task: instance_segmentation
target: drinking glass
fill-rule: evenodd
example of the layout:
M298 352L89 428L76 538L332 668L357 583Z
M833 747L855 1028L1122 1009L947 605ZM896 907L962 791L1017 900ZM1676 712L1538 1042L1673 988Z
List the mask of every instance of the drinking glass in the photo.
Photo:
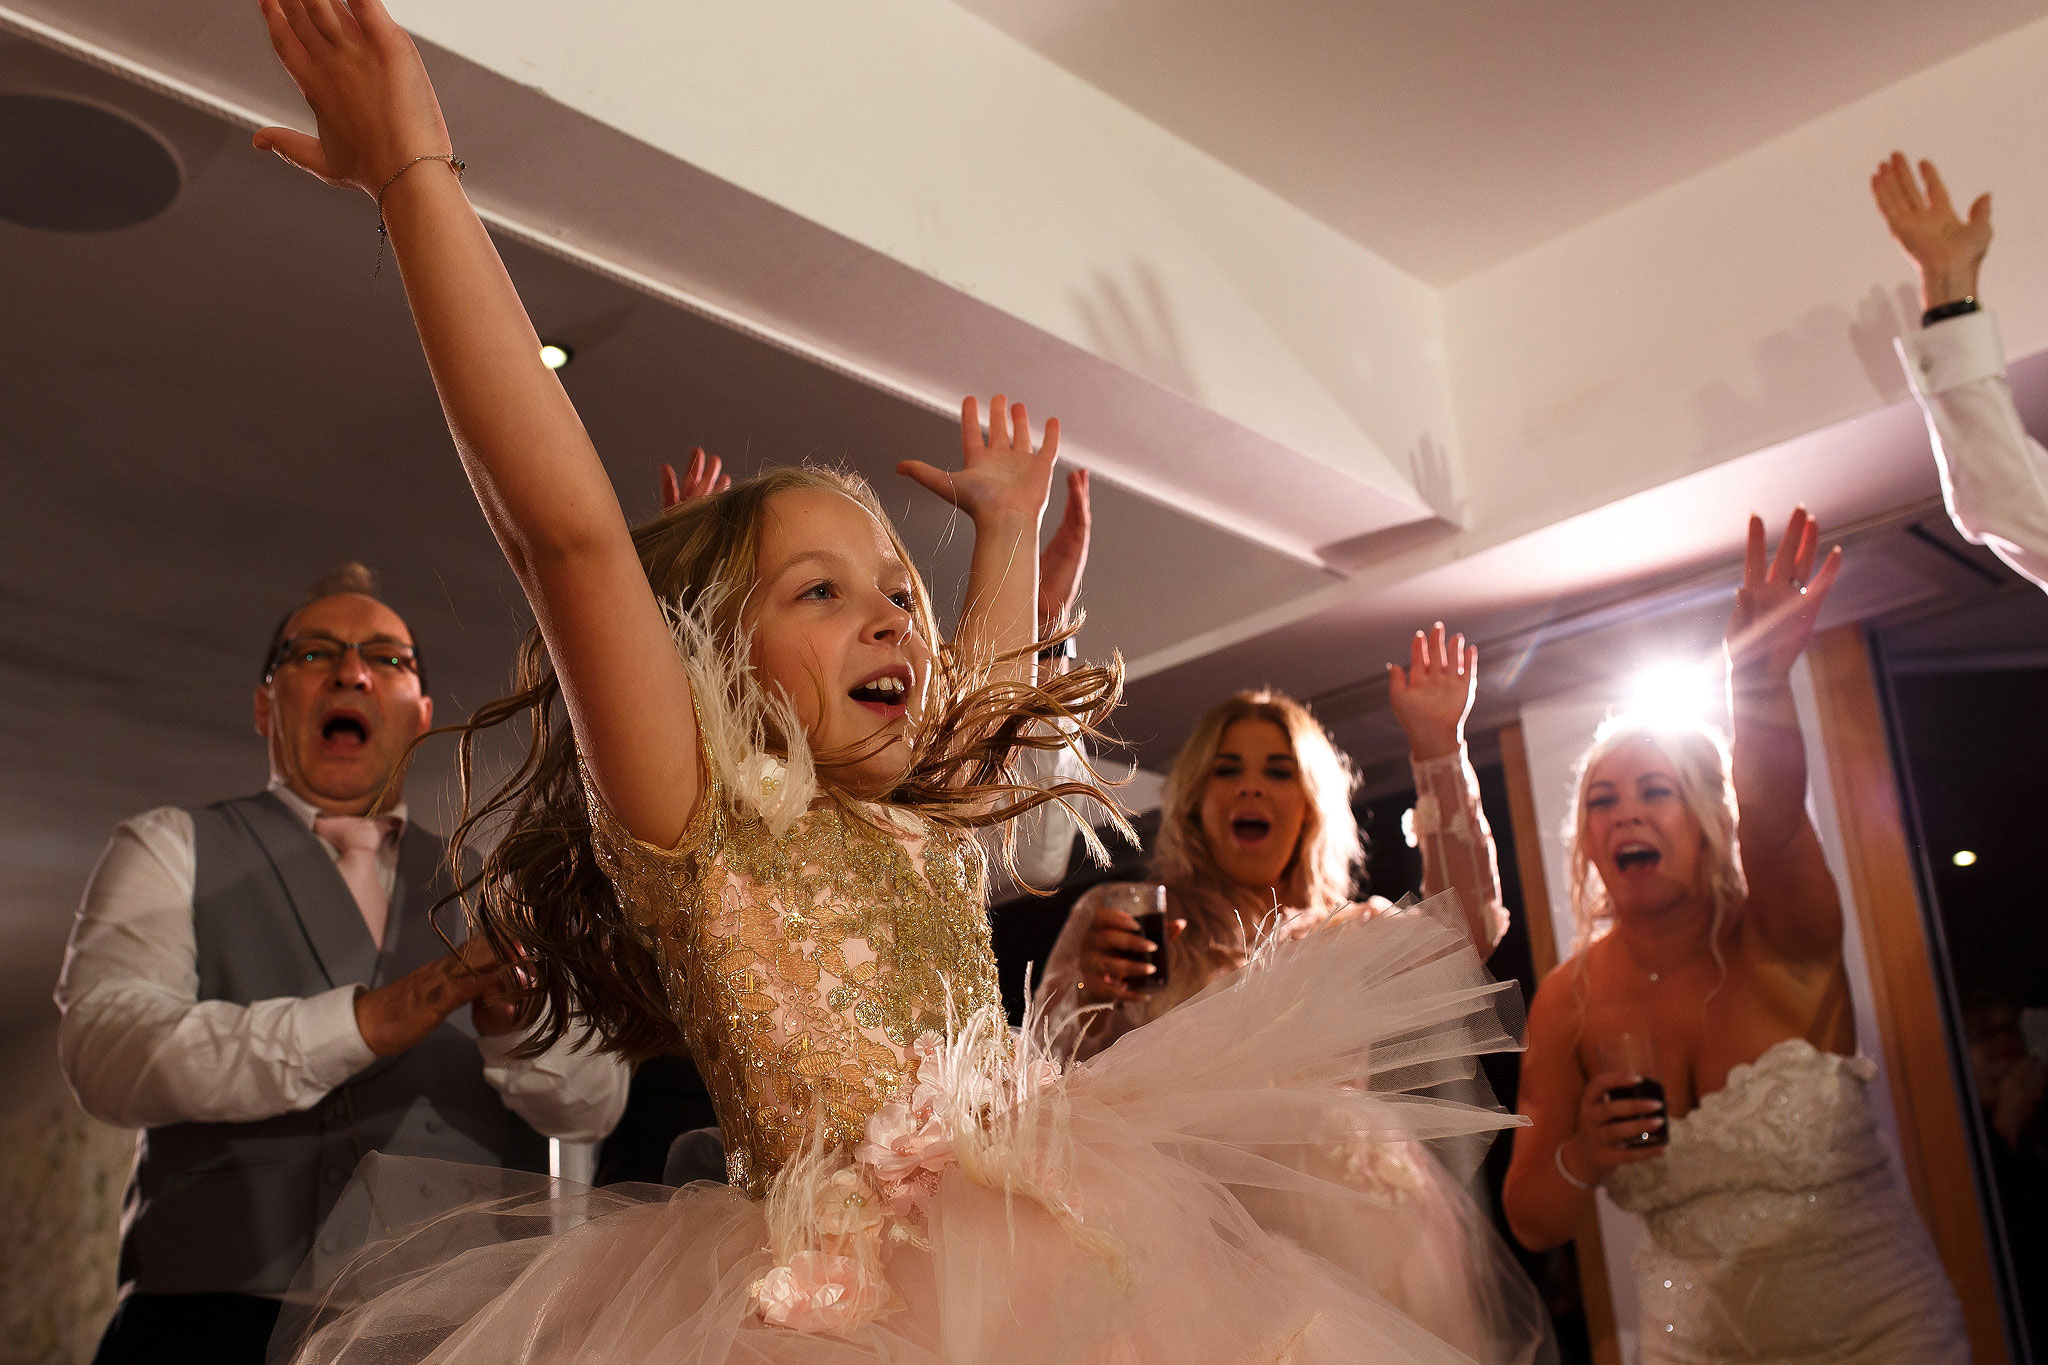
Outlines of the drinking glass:
M1156 947L1148 953L1126 955L1149 964L1154 968L1153 974L1126 978L1126 985L1134 989L1148 991L1164 988L1168 983L1166 888L1161 883L1128 884L1110 888L1105 892L1105 904L1129 915L1137 922L1139 933Z
M1623 1144L1634 1149L1666 1145L1669 1141L1667 1096L1654 1037L1646 1032L1621 1032L1600 1040L1596 1048L1601 1070L1626 1072L1638 1078L1630 1084L1610 1088L1605 1095L1606 1100L1655 1100L1661 1108L1655 1113L1643 1115L1644 1128L1627 1138Z

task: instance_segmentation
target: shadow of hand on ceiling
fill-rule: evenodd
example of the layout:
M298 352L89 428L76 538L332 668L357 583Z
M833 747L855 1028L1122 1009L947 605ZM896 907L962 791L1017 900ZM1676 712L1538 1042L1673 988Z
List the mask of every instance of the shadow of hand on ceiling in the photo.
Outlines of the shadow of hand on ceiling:
M1911 287L1876 285L1859 299L1853 314L1837 304L1810 309L1791 326L1766 336L1755 348L1756 385L1744 388L1720 379L1704 386L1693 396L1700 431L1700 454L1731 459L1811 431L1814 390L1824 384L1845 340L1875 395L1887 406L1908 396L1908 386L1892 344L1893 338L1912 329L1918 311Z
M1409 452L1408 460L1411 483L1418 494L1438 517L1460 529L1468 527L1466 500L1459 493L1457 477L1450 453L1432 433L1424 431Z
M1409 450L1407 461L1412 486L1433 514L1406 524L1390 527L1346 540L1317 547L1317 555L1326 563L1344 572L1354 572L1468 529L1467 502L1459 493L1457 475L1449 449L1430 432L1424 431Z
M1095 353L1129 372L1151 381L1197 403L1206 402L1193 372L1167 292L1155 269L1144 261L1133 262L1124 281L1103 270L1096 271L1089 289L1074 292L1073 301Z

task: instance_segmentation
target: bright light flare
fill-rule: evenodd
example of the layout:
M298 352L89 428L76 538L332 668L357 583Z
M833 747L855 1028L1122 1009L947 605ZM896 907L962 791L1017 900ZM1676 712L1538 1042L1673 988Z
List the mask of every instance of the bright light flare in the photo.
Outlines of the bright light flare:
M1629 680L1625 704L1627 712L1660 727L1681 727L1697 724L1714 716L1724 704L1724 672L1719 660L1705 661L1666 660L1643 668Z
M1978 855L1973 851L1965 849L1957 851L1952 857L1952 862L1956 867L1965 868L1975 865L1978 860Z
M573 355L568 348L554 343L543 343L540 349L540 358L545 367L552 371L560 371L570 363Z

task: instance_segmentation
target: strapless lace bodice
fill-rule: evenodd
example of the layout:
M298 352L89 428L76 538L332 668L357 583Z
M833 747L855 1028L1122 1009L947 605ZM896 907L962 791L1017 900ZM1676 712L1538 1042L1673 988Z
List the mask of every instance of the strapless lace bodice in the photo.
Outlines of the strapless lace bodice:
M1673 1124L1664 1158L1617 1169L1605 1186L1618 1205L1645 1217L1658 1244L1688 1256L1730 1255L1757 1246L1839 1234L1841 1217L1851 1216L1874 1182L1889 1183L1887 1159L1865 1091L1875 1067L1867 1060L1821 1052L1800 1038L1777 1043L1755 1062L1732 1068L1725 1088L1702 1098L1697 1108Z
M1644 1361L1967 1361L1959 1307L1917 1215L1894 1176L1866 1089L1875 1069L1868 1060L1821 1052L1802 1039L1789 1039L1730 1071L1726 1085L1673 1124L1663 1156L1617 1169L1604 1187L1618 1205L1645 1218L1651 1238L1637 1262Z
M714 779L678 847L665 850L635 839L616 822L586 777L594 847L626 913L657 950L673 1013L711 1092L727 1146L729 1176L756 1196L816 1128L833 1144L852 1145L872 1112L904 1089L916 1066L910 1048L925 1031L945 1032L948 1018L1000 1003L979 848L969 837L933 828L895 807L818 802L780 836ZM772 763L746 780L777 781Z

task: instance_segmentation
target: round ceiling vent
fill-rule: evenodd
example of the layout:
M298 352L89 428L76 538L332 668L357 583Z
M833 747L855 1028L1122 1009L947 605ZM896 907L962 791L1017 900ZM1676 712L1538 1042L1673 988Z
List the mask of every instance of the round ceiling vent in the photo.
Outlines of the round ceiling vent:
M0 220L37 229L79 232L105 231L137 225L159 214L173 202L180 187L180 171L171 151L153 132L121 114L73 98L36 94L0 93Z

